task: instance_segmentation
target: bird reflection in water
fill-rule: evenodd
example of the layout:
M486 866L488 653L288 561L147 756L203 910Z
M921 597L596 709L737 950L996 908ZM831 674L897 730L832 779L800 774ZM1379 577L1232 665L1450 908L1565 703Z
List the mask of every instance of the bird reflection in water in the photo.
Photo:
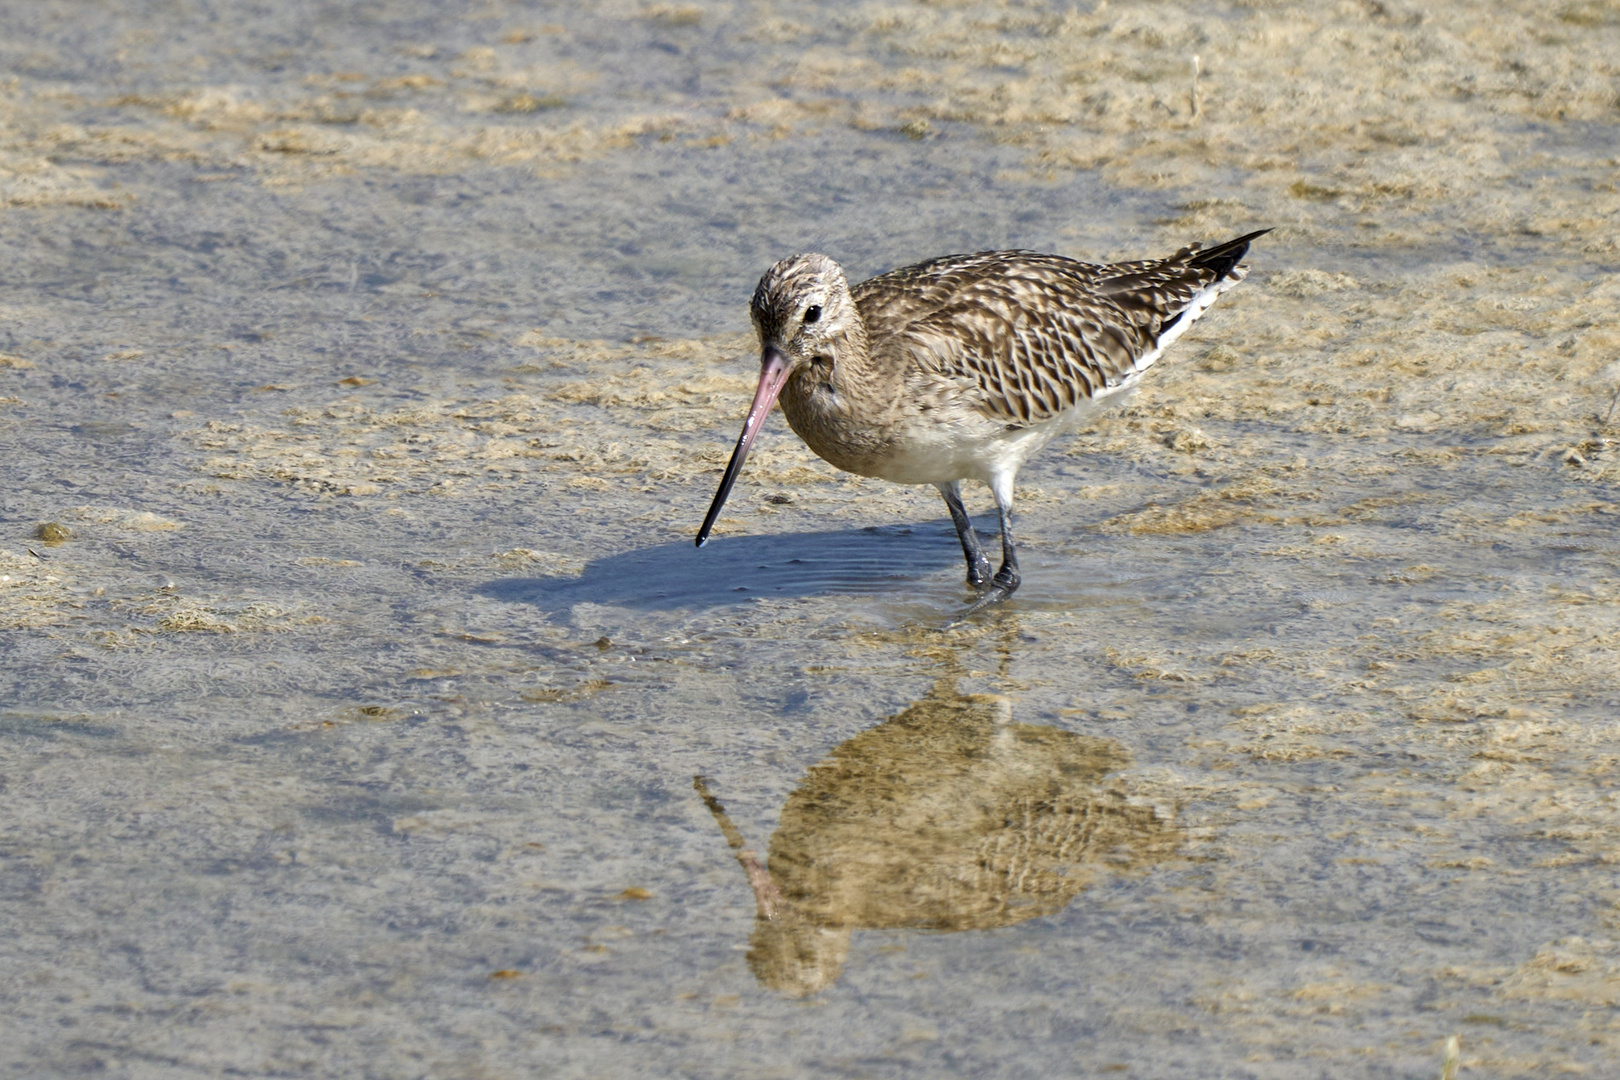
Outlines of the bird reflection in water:
M979 930L1002 927L1060 911L1079 893L1108 874L1136 870L1171 857L1179 830L1151 806L1135 804L1115 773L1131 762L1124 747L1112 740L1012 721L1010 700L999 695L961 695L947 677L903 712L845 742L814 766L788 799L769 847L767 865L758 861L701 775L693 781L746 873L756 898L757 916L747 961L759 982L797 997L818 993L838 979L855 929Z

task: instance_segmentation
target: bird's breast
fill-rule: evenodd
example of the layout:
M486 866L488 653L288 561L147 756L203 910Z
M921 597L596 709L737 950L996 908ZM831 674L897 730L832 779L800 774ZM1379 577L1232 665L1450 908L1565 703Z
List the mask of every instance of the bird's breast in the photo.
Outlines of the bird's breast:
M881 461L888 454L894 433L893 404L860 392L862 388L844 385L830 372L800 371L790 377L782 392L780 402L790 427L817 455L842 470L870 476L881 476Z
M946 386L928 388L924 393L915 385L901 384L885 395L879 387L797 376L788 379L780 400L789 425L818 456L843 471L908 484L934 483L966 478L983 479L990 465L1005 453L1006 429Z

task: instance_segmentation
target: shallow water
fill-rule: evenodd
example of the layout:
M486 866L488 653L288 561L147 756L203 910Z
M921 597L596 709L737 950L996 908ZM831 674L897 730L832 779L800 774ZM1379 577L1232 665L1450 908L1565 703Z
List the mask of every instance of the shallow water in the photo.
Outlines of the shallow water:
M1604 1075L1617 1067L1618 621L1620 234L1620 22L1610 5L1290 8L994 5L402 4L33 4L0 11L0 445L8 461L0 523L0 1064L16 1075L213 1076L1435 1076L1455 1034L1464 1076ZM709 546L691 544L752 390L746 299L761 269L792 250L825 249L858 277L940 252L1019 245L1096 258L1135 257L1270 224L1251 272L1154 371L1137 398L1025 469L1018 503L1025 586L1004 610L943 630L965 601L958 547L936 495L835 474L773 418Z

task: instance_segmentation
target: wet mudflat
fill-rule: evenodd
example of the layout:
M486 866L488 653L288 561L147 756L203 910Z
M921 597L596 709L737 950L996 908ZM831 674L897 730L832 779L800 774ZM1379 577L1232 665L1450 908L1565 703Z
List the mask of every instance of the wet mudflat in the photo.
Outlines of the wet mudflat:
M1261 6L420 4L26 4L0 13L0 452L0 1063L17 1076L1434 1076L1454 1034L1463 1076L1607 1075L1620 1054L1619 762L1620 334L1620 20L1611 4ZM958 549L937 495L836 474L773 419L708 548L690 543L741 420L755 368L745 302L761 269L793 250L826 250L858 277L941 252L1019 245L1098 259L1137 257L1269 225L1249 277L1168 354L1133 401L1025 469L1018 507L1026 585L1006 609L943 631L965 600Z

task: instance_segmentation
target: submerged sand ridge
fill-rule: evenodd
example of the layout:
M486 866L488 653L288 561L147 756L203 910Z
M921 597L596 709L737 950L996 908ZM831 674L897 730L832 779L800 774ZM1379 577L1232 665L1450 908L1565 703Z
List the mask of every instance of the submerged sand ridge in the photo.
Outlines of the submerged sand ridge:
M1606 1075L1615 1061L1616 516L1620 511L1620 332L1614 320L1620 25L1612 5L1108 5L1074 10L1007 4L234 7L28 5L0 16L1 439L9 468L0 543L0 949L8 973L0 1054L15 1070L122 1075L932 1075L1372 1076L1438 1074L1447 1037L1461 1036L1461 1076ZM1248 278L1164 358L1136 398L1027 468L1018 506L1026 584L1003 616L941 633L963 601L958 550L936 496L834 473L772 418L709 548L690 545L744 411L757 363L745 303L760 270L792 250L826 250L859 276L946 251L1021 245L1102 260L1143 256L1268 225ZM702 774L765 863L803 864L793 928L763 933L754 893L690 780ZM1062 802L1119 825L1111 870L1041 856L1042 813L997 829L993 810ZM895 855L930 797L948 807L941 823L1034 855L979 870L960 843ZM1035 742L995 754L993 701ZM846 825L901 791L888 834ZM945 879L972 884L969 903L935 902ZM978 798L973 828L947 811Z

